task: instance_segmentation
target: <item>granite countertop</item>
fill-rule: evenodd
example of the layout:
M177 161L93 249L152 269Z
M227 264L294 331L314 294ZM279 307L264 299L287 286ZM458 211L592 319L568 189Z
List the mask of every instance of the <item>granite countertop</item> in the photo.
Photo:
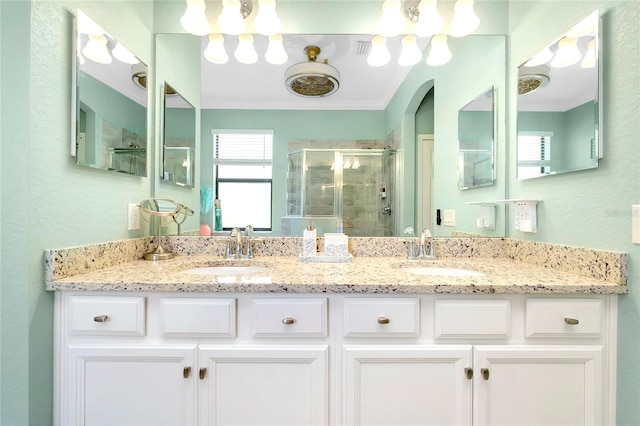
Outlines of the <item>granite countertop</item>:
M386 293L415 294L438 293L461 294L622 294L627 292L627 284L563 271L557 269L502 257L486 258L442 258L435 260L409 260L402 257L354 257L352 263L299 263L297 256L266 256L247 261L236 260L226 261L219 256L205 255L179 255L172 259L157 262L135 260L89 272L48 280L45 285L47 290L62 291L131 291L273 293ZM239 275L201 275L183 272L187 269L219 265L262 266L268 270ZM434 276L416 275L403 271L402 267L412 267L425 266L473 270L484 274L479 276Z

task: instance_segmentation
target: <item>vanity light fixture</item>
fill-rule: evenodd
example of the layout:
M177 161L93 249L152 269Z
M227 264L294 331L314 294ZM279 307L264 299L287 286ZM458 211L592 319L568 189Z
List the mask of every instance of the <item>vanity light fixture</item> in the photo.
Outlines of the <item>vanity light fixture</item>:
M585 55L580 64L582 68L595 68L596 64L595 39L593 39L588 42L587 47L587 51Z
M373 37L372 42L372 47L367 59L368 65L376 67L383 66L389 63L390 59L390 54L386 45L387 41L386 37L381 35L377 35Z
M401 33L405 25L405 20L402 13L400 0L385 0L382 7L383 11L378 27L378 33L386 37L393 37Z
M356 155L353 160L351 168L354 169L359 169L360 167L359 159Z
M239 0L222 0L223 9L217 21L222 33L233 35L239 35L245 32L245 23L244 18L250 14L252 10L252 2L242 2Z
M120 43L118 42L112 51L113 56L121 62L133 65L138 63L139 59L132 53L127 49Z
M238 46L234 53L234 56L238 62L245 64L252 64L257 62L258 56L253 45L253 35L246 33L238 35Z
M452 56L447 44L447 35L435 35L431 40L431 48L429 54L427 58L426 63L431 66L438 66L443 65L447 63L451 60Z
M280 32L281 22L276 12L276 0L258 0L258 13L254 20L254 26L259 33L264 35L271 36Z
M553 54L549 48L550 47L546 47L536 54L523 65L526 67L533 67L545 64L553 58Z
M288 90L294 94L305 97L321 97L328 96L336 92L339 88L339 73L337 69L330 65L326 59L322 62L317 61L318 56L322 50L317 46L308 46L304 49L309 61L296 64L287 69L285 73L285 83Z
M454 6L454 15L448 33L454 37L463 37L471 33L477 29L479 25L479 19L476 15L473 8L474 4L474 0L457 0Z
M223 64L227 63L229 58L225 50L224 45L224 36L221 34L210 34L208 44L204 52L204 57L210 62L217 64Z
M415 34L420 37L424 37L431 36L438 33L442 28L444 24L444 20L437 10L437 0L421 0L417 7L417 22L415 28Z
M201 36L208 34L210 30L210 25L205 14L206 5L204 0L186 0L187 7L183 15L180 20L182 26L184 30L194 35Z
M402 44L402 48L400 56L398 62L400 66L412 66L418 63L422 58L422 54L419 49L417 45L416 36L411 34L410 34L403 37L401 44Z
M577 46L577 38L565 37L558 44L558 49L554 57L551 62L551 66L557 68L567 67L577 63L582 59L582 57Z
M82 54L87 58L97 63L104 64L109 64L112 62L112 58L107 48L107 44L108 40L104 35L89 35L89 39L86 45L82 50Z
M280 65L286 63L288 59L288 56L284 48L283 42L283 38L281 34L276 34L268 36L269 44L267 50L265 54L265 60L269 63L275 65Z

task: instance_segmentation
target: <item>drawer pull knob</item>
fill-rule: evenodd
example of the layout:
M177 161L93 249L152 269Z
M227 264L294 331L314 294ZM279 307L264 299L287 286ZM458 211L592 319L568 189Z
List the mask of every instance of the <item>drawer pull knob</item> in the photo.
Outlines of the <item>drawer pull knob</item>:
M390 321L389 318L382 316L380 318L379 316L377 320L378 324L389 324Z
M189 377L191 372L191 367L184 367L183 370L183 378L185 378L185 379Z
M107 315L99 315L97 316L96 316L92 319L96 322L105 322L109 320L109 316Z
M579 320L574 318L565 317L564 320L565 323L569 325L577 325L579 324Z
M202 381L206 376L207 368L200 368L199 373L199 377Z
M485 368L482 368L481 371L482 376L484 380L488 380L489 378L489 369Z
M292 317L286 317L282 319L282 324L286 325L290 325L295 323L295 319Z
M473 378L473 369L471 368L465 368L464 371L467 379L470 380Z

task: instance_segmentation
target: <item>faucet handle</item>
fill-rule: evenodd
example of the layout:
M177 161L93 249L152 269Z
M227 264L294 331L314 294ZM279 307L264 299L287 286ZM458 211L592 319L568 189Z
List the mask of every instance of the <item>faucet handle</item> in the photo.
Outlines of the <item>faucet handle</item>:
M246 225L245 230L245 236L249 236L248 237L252 236L252 235L254 231L253 227L249 224L250 225Z

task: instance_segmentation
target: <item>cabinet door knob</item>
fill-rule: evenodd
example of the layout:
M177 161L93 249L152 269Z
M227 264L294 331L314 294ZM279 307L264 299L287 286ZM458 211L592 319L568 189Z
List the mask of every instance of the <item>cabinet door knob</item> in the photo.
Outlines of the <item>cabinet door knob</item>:
M191 367L189 366L183 368L183 378L185 378L185 379L189 377L191 372Z
M565 323L569 325L577 325L579 324L579 320L574 318L565 317L564 320Z
M96 322L105 322L109 320L109 316L107 315L99 315L97 316L96 316L92 319Z
M292 317L286 317L282 319L282 324L289 325L293 324L295 323L295 319Z
M473 369L471 368L465 368L464 371L467 379L470 380L473 378Z
M489 378L489 369L485 368L482 368L481 371L482 376L484 380L488 380Z
M199 373L199 377L201 380L205 378L206 376L207 369L203 367L204 368L200 368Z
M381 316L377 318L378 325L379 324L389 324L390 320L389 318L382 316Z

